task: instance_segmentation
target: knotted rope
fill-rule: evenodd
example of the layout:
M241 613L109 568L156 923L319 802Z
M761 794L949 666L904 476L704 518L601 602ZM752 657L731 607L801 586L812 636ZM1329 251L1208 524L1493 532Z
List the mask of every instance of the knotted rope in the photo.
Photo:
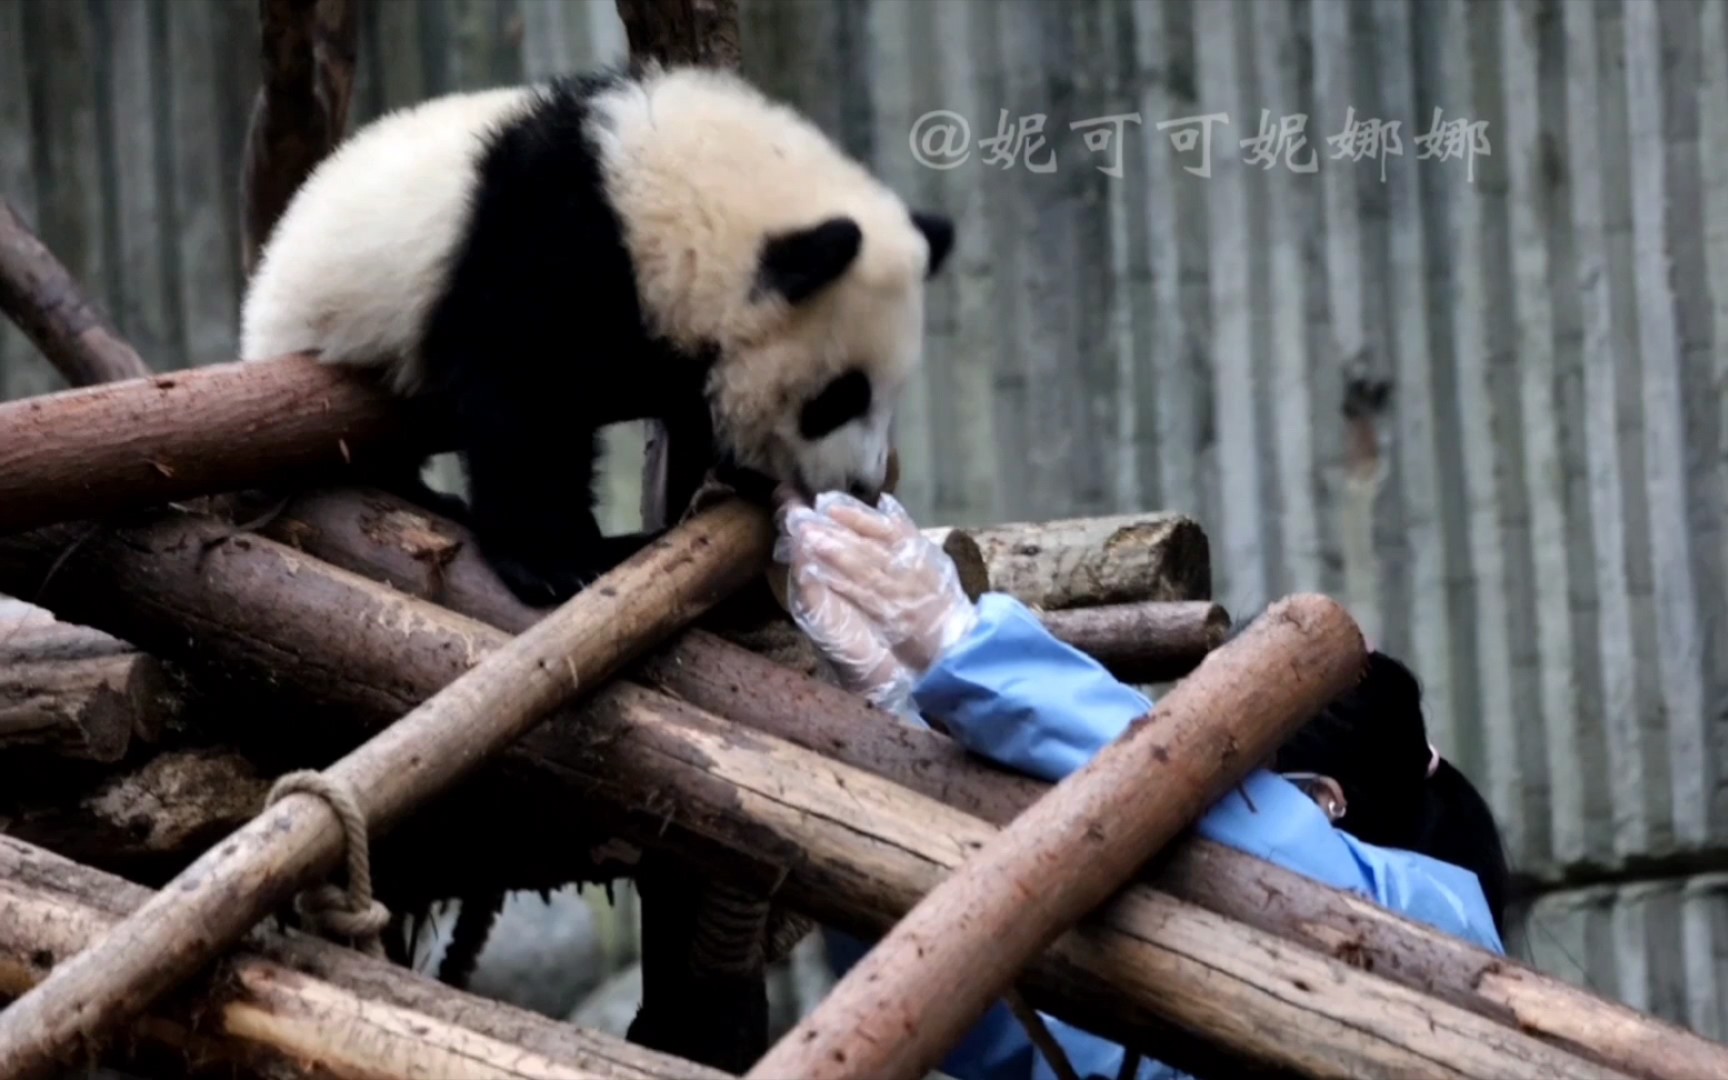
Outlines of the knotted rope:
M373 898L369 861L369 840L367 822L351 790L317 770L302 770L283 775L275 782L266 799L266 807L292 794L308 794L322 799L338 818L344 833L347 886L346 890L329 883L305 890L296 897L295 909L306 926L323 935L345 937L370 956L384 957L381 935L390 919L389 910Z

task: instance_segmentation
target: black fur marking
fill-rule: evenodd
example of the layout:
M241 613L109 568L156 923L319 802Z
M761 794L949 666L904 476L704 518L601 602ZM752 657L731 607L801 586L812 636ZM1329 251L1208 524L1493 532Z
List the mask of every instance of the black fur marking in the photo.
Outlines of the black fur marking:
M807 440L817 440L831 433L847 423L865 415L871 406L872 387L868 377L860 369L853 369L832 380L815 396L806 403L800 412L799 425L800 435Z
M940 271L953 247L955 231L952 221L945 216L923 211L914 211L911 216L914 224L925 237L929 250L926 278L933 277Z
M849 218L837 217L808 228L779 235L764 242L759 265L759 288L781 294L793 306L801 303L838 279L856 258L862 244L862 234L859 226Z
M617 562L624 547L603 538L593 512L599 427L670 411L704 409L702 362L648 336L619 219L605 192L597 150L585 131L592 97L626 77L617 71L555 82L528 113L492 134L480 162L465 239L453 256L446 288L430 316L423 351L430 391L449 399L469 481L469 523L488 562L522 602L538 606L560 603Z

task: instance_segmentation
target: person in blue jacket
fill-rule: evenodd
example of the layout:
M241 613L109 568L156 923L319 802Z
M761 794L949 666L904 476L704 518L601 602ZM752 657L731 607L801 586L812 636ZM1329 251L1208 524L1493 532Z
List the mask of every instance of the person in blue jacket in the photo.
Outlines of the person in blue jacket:
M931 723L975 754L1052 783L1075 771L1153 706L1143 694L1112 677L1097 661L1052 637L1033 613L1011 597L991 592L974 604L963 594L952 561L920 532L899 504L886 494L875 509L845 495L822 495L811 506L794 501L782 505L777 561L788 567L788 607L847 687L915 725ZM1195 823L1195 833L1365 898L1501 954L1507 870L1494 821L1479 793L1426 742L1416 679L1397 661L1374 652L1362 683L1307 723L1281 748L1272 768L1255 771ZM1055 1074L1003 1002L992 1007L940 1067L957 1080L1054 1080ZM1123 1047L1049 1017L1043 1018L1079 1076L1116 1078L1127 1056ZM829 957L842 972L863 955L867 944L830 932ZM1183 1075L1158 1061L1142 1060L1135 1075L1146 1080Z

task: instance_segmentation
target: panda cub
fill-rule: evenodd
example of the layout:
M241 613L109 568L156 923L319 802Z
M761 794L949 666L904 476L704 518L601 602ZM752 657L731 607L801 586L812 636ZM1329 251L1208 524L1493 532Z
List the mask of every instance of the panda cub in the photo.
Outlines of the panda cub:
M375 368L398 394L436 396L451 414L470 487L465 516L489 565L523 602L557 604L626 556L640 538L603 538L593 511L599 428L618 421L659 418L679 445L694 437L738 486L789 483L808 493L840 489L873 501L885 482L893 401L921 360L924 281L939 270L954 241L948 219L913 210L801 116L732 75L708 69L649 66L526 86L444 96L372 121L325 159L301 187L270 236L242 306L242 357L254 360L312 351L325 362ZM425 503L417 460L380 481Z

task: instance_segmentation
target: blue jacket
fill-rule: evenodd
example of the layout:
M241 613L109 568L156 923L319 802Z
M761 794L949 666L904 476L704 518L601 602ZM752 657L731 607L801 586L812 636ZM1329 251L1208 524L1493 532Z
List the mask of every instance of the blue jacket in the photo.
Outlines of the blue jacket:
M1006 595L988 594L978 602L979 624L916 687L914 697L921 714L939 719L965 748L1005 766L1054 783L1077 769L1152 707L1145 696L1114 678L1092 658L1053 638L1027 608ZM1391 909L1500 954L1504 951L1474 873L1416 853L1368 845L1335 828L1311 799L1273 772L1256 771L1236 790L1214 805L1195 825L1195 833L1323 882L1365 896ZM1053 1072L1002 1003L996 1004L943 1062L942 1071L959 1080L1055 1080ZM1080 1076L1116 1077L1125 1053L1121 1047L1048 1017L1044 1018ZM828 952L840 971L862 957L866 944L831 933ZM1137 1075L1144 1080L1183 1076L1159 1062L1143 1060Z

